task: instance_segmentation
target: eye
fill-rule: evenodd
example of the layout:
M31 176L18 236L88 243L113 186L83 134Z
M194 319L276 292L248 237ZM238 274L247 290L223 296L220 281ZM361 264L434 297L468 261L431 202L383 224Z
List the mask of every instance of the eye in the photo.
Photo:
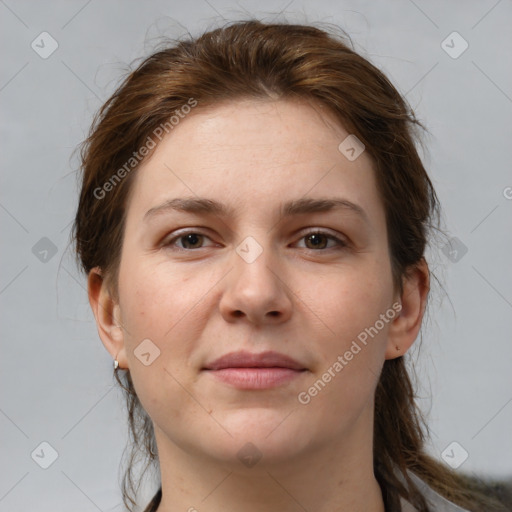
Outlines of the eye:
M306 240L305 247L300 247L311 250L321 250L347 247L348 244L338 237L329 232L318 230L314 230L303 235L300 240ZM183 232L163 243L164 247L174 248L178 250L186 251L208 247L204 245L205 240L212 240L204 234L197 231ZM331 244L329 247L329 241Z
M162 244L166 247L174 246L177 242L181 241L181 245L175 246L179 250L187 250L198 249L202 248L205 239L210 240L207 236L201 233L194 231L190 231L186 232L183 232L180 234L167 241Z
M316 231L311 231L302 236L300 240L306 240L306 249L317 250L327 249L331 249L337 247L342 248L348 246L344 241L328 232L323 231L319 230L314 230ZM329 247L326 247L329 241L330 241L334 244Z

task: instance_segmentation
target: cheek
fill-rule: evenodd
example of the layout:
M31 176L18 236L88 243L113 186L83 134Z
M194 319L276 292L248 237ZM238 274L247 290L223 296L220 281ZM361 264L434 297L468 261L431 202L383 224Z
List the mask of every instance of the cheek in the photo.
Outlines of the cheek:
M154 338L155 342L162 342L172 336L173 332L188 315L204 294L204 289L208 287L207 276L202 276L206 279L191 279L191 276L169 265L157 264L151 265L145 261L133 262L128 261L120 275L120 289L123 285L122 291L123 295L122 308L126 329L129 333L129 338L138 338L143 337Z
M354 417L373 395L384 360L389 326L394 311L391 307L392 295L391 278L380 266L366 266L363 272L352 269L348 271L338 271L334 274L315 281L316 285L302 281L301 299L315 313L310 315L316 326L312 323L311 342L317 356L319 364L303 390L305 394L301 403L309 402L311 406L321 411L320 416L339 420L340 416ZM388 312L390 318L385 321L381 320L381 315Z
M391 273L376 264L357 267L338 268L321 277L317 276L313 279L309 276L303 277L297 276L294 292L300 298L299 305L314 323L312 332L318 335L324 341L315 343L325 355L331 356L335 353L343 353L350 345L352 340L371 326L391 307L392 299ZM379 331L385 331L382 327Z
M321 363L304 385L301 396L296 397L309 413L309 417L316 418L323 424L317 426L326 434L335 436L349 429L355 420L361 416L362 412L372 410L371 404L384 361L386 346L388 325L379 320L379 316L382 312L377 306L366 303L363 311L350 316L348 311L339 315L337 321L333 322L336 334L316 340Z
M178 413L182 394L178 383L188 383L198 370L192 364L197 364L196 355L197 346L211 316L211 307L208 300L212 295L208 293L222 275L216 277L213 272L198 272L196 268L177 268L168 264L155 263L151 264L135 259L126 261L121 269L119 282L122 293L121 300L125 342L130 369L134 383L138 382L147 389L147 398L145 391L141 389L141 401L156 403L163 398L168 401L168 397L160 396L158 390L165 389L177 398L173 402L174 413Z
M131 377L139 400L154 422L162 422L170 418L174 421L180 418L187 407L189 398L179 383L186 383L190 373L189 361L194 349L193 340L199 338L201 327L197 322L197 316L194 306L205 293L195 287L190 288L185 284L189 279L158 265L150 266L141 262L127 260L120 270L119 283L122 293L121 300L125 342Z

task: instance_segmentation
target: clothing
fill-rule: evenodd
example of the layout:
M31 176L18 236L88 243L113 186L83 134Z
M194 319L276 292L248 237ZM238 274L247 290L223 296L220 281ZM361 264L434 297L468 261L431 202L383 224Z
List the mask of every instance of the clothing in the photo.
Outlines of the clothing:
M434 490L412 472L408 471L408 475L413 481L426 499L429 506L433 512L470 512L449 501ZM417 509L413 507L410 503L402 498L400 499L402 510L401 512L417 512Z

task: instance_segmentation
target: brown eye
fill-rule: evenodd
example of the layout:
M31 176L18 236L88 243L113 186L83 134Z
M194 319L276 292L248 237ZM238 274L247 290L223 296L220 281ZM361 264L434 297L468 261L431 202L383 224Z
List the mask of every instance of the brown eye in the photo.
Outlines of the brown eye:
M312 246L307 248L316 249L322 249L326 247L328 241L328 237L326 235L318 233L314 233L306 236L305 235L306 242L307 240L306 245L308 245L308 241L311 245Z
M196 248L197 245L200 245L203 240L203 235L195 233L190 233L185 235L178 238L178 240L183 240L182 245L183 243L183 248L187 249Z
M320 231L316 231L305 234L300 240L305 240L305 246L304 248L312 250L320 250L346 247L348 245L346 243L337 237L329 233ZM332 242L330 246L328 246L330 241Z
M164 247L180 250L188 250L199 249L205 247L205 240L209 240L209 237L203 234L194 231L190 231L178 235L164 243Z

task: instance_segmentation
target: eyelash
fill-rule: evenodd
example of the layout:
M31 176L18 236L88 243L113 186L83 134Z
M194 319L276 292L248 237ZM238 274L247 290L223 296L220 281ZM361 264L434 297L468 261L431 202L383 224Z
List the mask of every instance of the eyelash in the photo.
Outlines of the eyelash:
M320 230L312 230L302 235L299 240L301 240L312 235L318 235L325 236L326 238L335 242L337 247L328 247L321 249L310 249L306 247L305 249L309 251L318 252L326 251L332 249L342 249L349 246L346 242L329 232ZM189 235L194 234L209 238L206 234L196 230L190 230L181 233L171 239L163 244L164 247L171 247L176 241ZM206 247L201 247L194 249L188 249L180 247L174 247L173 249L180 251L189 252L205 248Z

